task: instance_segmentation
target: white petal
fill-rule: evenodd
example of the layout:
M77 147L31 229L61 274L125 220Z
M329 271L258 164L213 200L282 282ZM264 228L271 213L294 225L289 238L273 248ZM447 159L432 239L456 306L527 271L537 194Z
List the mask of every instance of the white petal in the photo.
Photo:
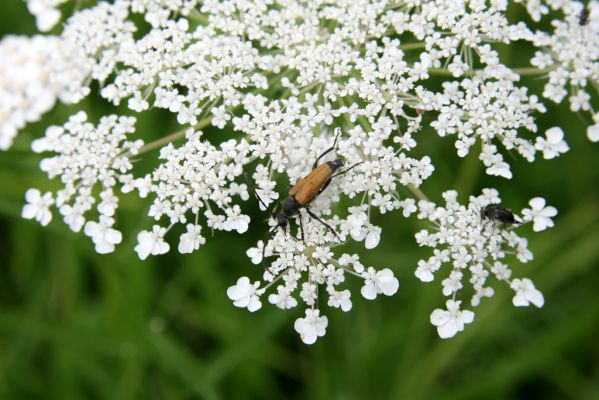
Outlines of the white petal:
M556 208L551 206L549 206L544 208L537 214L544 217L554 217L556 216L558 212Z
M374 248L379 244L380 240L380 235L381 229L377 227L374 227L373 229L368 232L365 238L365 248L368 249L372 249Z
M247 250L246 253L247 256L250 257L252 263L255 264L259 264L262 260L262 251L258 248L254 248L254 247Z
M430 318L430 322L435 326L440 326L447 323L450 319L450 313L445 310L440 309L436 309L431 313Z
M236 285L232 286L227 289L227 296L232 300L237 300L246 296L250 293L250 282L248 277L240 277L237 282Z
M388 296L390 296L396 293L399 287L399 281L394 276L391 270L387 268L377 273L377 283L382 293Z
M542 231L550 227L554 226L553 222L549 219L540 217L542 218L535 218L533 226L533 231L538 232Z
M28 203L34 203L38 202L41 198L41 192L37 189L33 188L29 188L25 194L25 198Z
M194 250L194 242L192 238L190 237L188 233L185 233L180 236L180 240L178 246L178 251L182 254L192 253Z
M37 213L38 207L32 204L27 204L23 207L21 216L25 219L34 219Z
M563 139L564 135L564 134L563 130L559 127L553 127L549 129L548 129L545 134L549 142L554 144L558 143Z
M377 293L376 286L373 281L369 280L367 280L364 285L361 289L361 293L364 298L371 300L375 299L377 297Z
M46 32L50 30L57 24L61 17L61 13L55 9L49 9L38 15L37 14L36 23L37 27L43 32Z
M48 210L44 210L43 209L41 219L40 217L39 221L42 226L47 226L51 220L52 219L52 215Z
M324 336L326 332L326 328L328 325L328 318L325 316L321 316L323 317L318 318L316 322L315 329L318 336Z
M141 231L137 236L138 243L134 249L138 253L138 257L142 260L145 260L150 254L152 250L153 245L152 236L148 231Z
M455 336L456 333L460 330L455 320L451 319L448 322L440 326L438 326L437 330L439 335L442 339L446 339Z
M105 232L105 237L107 241L113 244L117 244L121 242L122 240L122 235L120 231L113 229L107 229L106 234Z
M527 297L529 301L537 307L539 308L543 307L544 303L544 299L543 295L540 291L536 290L532 290L527 292Z
M468 310L465 310L461 312L460 321L465 324L467 324L472 323L474 318L474 314L473 312Z
M529 302L524 294L525 293L519 292L513 297L512 301L514 305L514 306L519 307L528 306L529 304Z
M529 201L530 206L531 204L532 209L536 211L544 208L546 203L545 199L540 197L535 197Z
M170 245L160 239L159 238L160 241L156 243L152 249L152 254L155 255L159 255L167 253L170 249Z
M254 295L253 294L250 298L249 305L248 303L247 307L250 312L254 312L261 308L262 304L258 296Z
M423 282L430 282L434 280L434 276L431 271L425 268L418 267L415 272L415 276Z
M241 308L246 308L250 304L250 300L251 300L250 296L245 296L238 299L233 302L234 306Z
M93 221L89 221L85 224L84 228L84 232L86 236L92 237L97 236L100 231L100 225L97 223Z
M350 231L350 236L351 234L353 240L358 241L363 241L366 236L366 230L361 228L354 228L351 230Z
M306 320L305 318L297 318L294 324L294 329L295 329L297 333L301 334L302 332L306 330L306 329L309 325Z
M98 254L106 254L110 253L114 251L115 247L113 244L106 241L100 241L95 243L95 249Z
M316 341L317 337L317 333L315 328L311 326L310 326L301 333L300 332L300 337L302 341L306 344L314 344Z
M594 142L598 142L599 140L599 123L589 126L587 129L587 136L590 141Z

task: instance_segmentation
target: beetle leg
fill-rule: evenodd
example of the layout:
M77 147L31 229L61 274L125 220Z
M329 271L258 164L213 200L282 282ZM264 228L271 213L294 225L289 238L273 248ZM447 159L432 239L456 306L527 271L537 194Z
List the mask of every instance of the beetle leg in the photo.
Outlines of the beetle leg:
M329 185L331 181L331 178L329 178L323 185L319 190L317 195L321 194Z
M271 216L276 220L276 216L273 210L269 209L268 207L258 194L255 188L251 185L246 172L245 172L244 176L247 184L255 196L263 207L270 212Z
M336 148L337 141L341 131L339 130L334 140L333 146L332 146L324 151L316 160L313 164L312 169L315 169L318 165L319 160L321 160L324 156L332 151Z
M263 246L262 255L262 264L265 270L266 269L274 278L274 273L272 272L270 268L272 265L271 266L267 266L265 262L265 254L267 245L267 241L265 241ZM268 233L269 234L273 232L277 227L276 225L274 228L274 229L269 230Z
M301 213L298 213L301 236L301 239L304 244L305 242L305 241L303 225Z
M309 216L316 220L322 224L332 232L337 238L337 239L341 240L340 238L333 228L321 219L308 208L306 208L304 209L308 212Z

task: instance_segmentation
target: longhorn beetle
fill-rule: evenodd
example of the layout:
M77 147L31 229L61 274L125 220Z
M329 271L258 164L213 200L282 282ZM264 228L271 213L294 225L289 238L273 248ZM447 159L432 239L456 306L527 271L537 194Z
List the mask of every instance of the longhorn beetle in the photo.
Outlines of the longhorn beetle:
M342 171L338 170L344 166L344 161L340 158L320 164L318 164L321 159L336 148L338 138L342 130L339 130L335 137L333 145L318 156L312 166L312 171L296 183L288 192L289 197L281 203L281 211L277 214L271 211L272 216L276 221L276 225L268 232L272 232L279 227L286 231L288 220L298 213L299 217L302 241L304 241L304 235L300 209L305 209L309 216L319 222L332 232L338 239L339 237L333 228L321 219L309 209L309 204L321 193L328 187L332 179L348 172L363 162L359 162ZM267 206L258 195L255 189L251 188L261 204L267 209ZM266 246L263 247L263 259L265 250Z
M499 221L506 224L516 224L520 222L515 219L515 216L508 209L495 205L487 205L481 212L481 217L482 219L486 218L492 221Z

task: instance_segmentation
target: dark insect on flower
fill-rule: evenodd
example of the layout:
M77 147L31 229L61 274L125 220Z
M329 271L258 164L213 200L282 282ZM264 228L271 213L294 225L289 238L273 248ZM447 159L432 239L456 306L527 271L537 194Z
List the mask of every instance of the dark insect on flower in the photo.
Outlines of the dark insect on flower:
M579 15L579 25L581 26L585 26L588 22L590 14L590 7L586 6L581 10L581 11Z
M481 217L482 219L486 218L492 221L498 221L507 224L515 224L520 223L516 219L512 212L505 208L495 205L487 205L481 212Z

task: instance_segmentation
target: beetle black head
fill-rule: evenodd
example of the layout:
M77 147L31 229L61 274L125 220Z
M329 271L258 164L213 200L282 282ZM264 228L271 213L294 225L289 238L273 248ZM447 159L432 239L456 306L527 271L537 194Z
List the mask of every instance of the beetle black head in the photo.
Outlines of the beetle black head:
M282 228L285 229L288 221L288 216L284 213L279 213L277 217L277 226Z
M330 161L327 163L333 172L340 168L344 166L344 161L341 159L337 159L333 161Z

